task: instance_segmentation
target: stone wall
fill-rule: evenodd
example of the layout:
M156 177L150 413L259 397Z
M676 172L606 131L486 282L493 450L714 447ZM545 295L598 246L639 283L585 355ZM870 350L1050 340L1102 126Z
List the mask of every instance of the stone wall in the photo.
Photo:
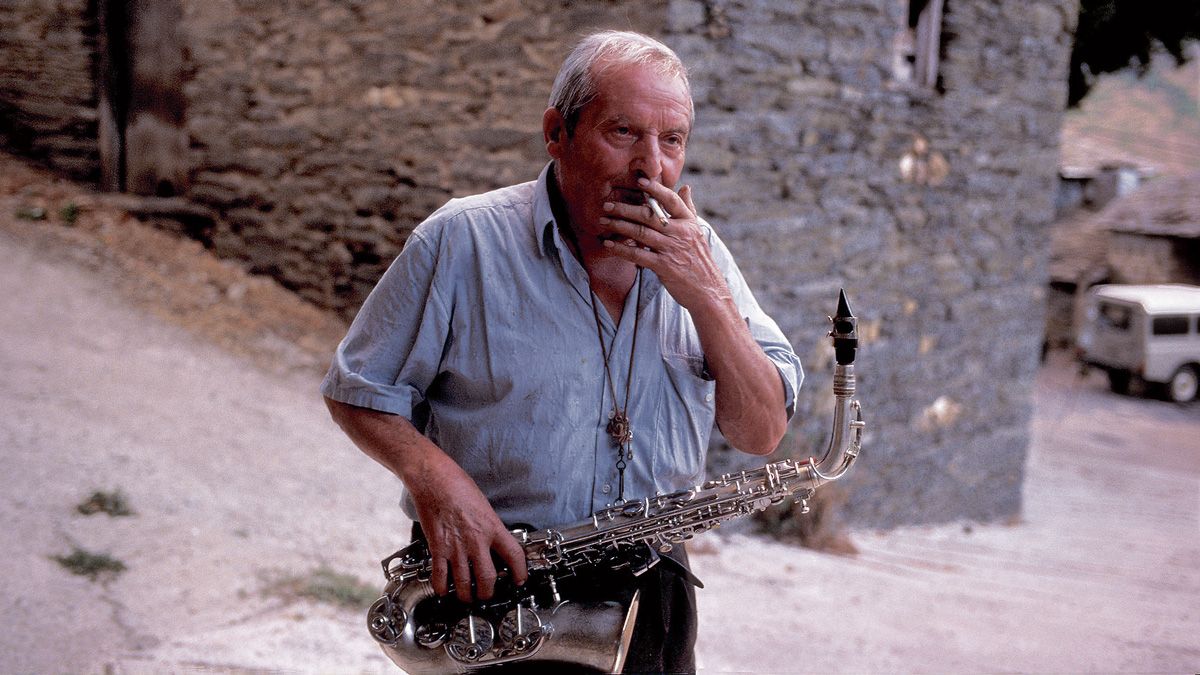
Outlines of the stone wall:
M674 0L666 39L693 68L698 118L686 181L696 184L697 200L726 238L767 310L778 318L809 369L808 383L792 431L796 452L821 445L829 426L831 353L819 331L843 285L862 319L859 388L871 429L864 456L853 475L843 516L854 522L877 526L967 518L995 521L1018 513L1031 410L1031 388L1042 340L1048 230L1057 182L1058 137L1065 94L1065 75L1077 7L1074 0L974 2L951 0L944 15L939 88L918 87L898 76L893 47L906 22L907 3L895 0L827 1L781 4L766 0L710 3Z
M642 3L495 0L487 3L302 0L180 0L190 158L187 199L212 213L212 225L192 231L218 252L276 277L312 302L351 315L418 222L448 198L533 178L545 161L539 121L554 73L569 44L591 28L632 28L663 37L691 67L698 117L684 180L694 186L698 205L729 244L763 305L778 319L804 360L809 376L783 453L806 454L819 448L829 434L831 354L823 333L842 286L861 318L860 390L871 431L843 510L850 521L871 527L962 518L997 520L1018 513L1030 413L1030 393L1041 342L1047 235L1056 184L1057 148L1076 0L949 0L944 17L939 84L926 88L910 82L897 51L909 25L907 0L812 0L787 4L765 0L659 0ZM713 468L737 464L734 454L716 452ZM9 0L22 8L43 7L42 2Z
M223 0L185 0L183 4L194 76L187 86L188 122L195 153L190 197L223 215L211 237L217 251L246 261L253 270L273 275L314 303L352 314L418 222L451 197L535 178L546 159L540 120L558 64L574 39L596 27L636 26L659 33L664 3L581 3L496 1L471 3L314 0L288 3Z
M72 177L88 181L96 181L99 171L96 137L97 104L94 68L96 53L96 23L88 0L8 1L0 2L0 145L40 161Z

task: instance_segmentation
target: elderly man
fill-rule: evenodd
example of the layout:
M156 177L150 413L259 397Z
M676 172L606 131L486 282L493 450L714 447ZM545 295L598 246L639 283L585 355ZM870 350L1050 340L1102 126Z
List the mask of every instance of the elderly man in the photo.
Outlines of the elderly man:
M802 375L800 364L775 323L760 310L724 244L698 215L689 186L673 189L681 177L694 113L686 71L674 52L650 37L609 31L585 37L564 62L541 122L550 162L535 181L449 202L420 225L367 300L340 346L322 388L334 419L363 451L397 475L406 489L404 505L430 548L433 587L441 595L453 588L462 601L492 596L497 578L495 554L519 585L527 578L523 551L507 528L517 522L544 527L581 520L605 505L696 485L702 478L706 449L714 420L730 444L753 455L770 454L782 437ZM679 565L660 565L639 579L643 593L627 670L686 672L694 668L694 590Z

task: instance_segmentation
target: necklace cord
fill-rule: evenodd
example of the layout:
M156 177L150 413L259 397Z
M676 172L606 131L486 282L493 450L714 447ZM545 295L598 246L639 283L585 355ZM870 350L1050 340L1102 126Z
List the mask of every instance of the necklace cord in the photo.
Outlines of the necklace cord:
M633 460L632 441L632 427L629 422L627 413L640 316L642 292L643 268L638 265L636 280L637 289L633 332L624 395L624 401L621 407L617 407L616 392L609 363L612 350L615 345L621 322L619 317L609 348L605 347L598 307L598 298L591 286L589 273L589 285L590 303L592 310L609 390L613 400L613 406L607 431L618 447L615 466L618 472L618 503L624 502L625 469L628 461ZM556 217L556 226L565 237L581 263L583 262L582 250L575 232L569 227L563 227Z
M618 472L618 502L624 502L624 475L628 460L633 460L632 443L632 430L627 414L640 316L643 268L638 267L636 282L637 288L633 332L622 405L618 406L616 388L612 376L610 365L610 357L613 351L620 326L619 319L608 349L604 344L598 306L598 298L589 285L592 309L608 387L613 400L613 406L608 431L618 448L615 466Z

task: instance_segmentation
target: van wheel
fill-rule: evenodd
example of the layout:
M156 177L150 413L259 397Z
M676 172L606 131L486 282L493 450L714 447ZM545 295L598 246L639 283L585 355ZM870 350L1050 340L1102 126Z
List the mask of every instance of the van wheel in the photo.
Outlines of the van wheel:
M1186 365L1179 368L1168 383L1168 396L1173 401L1182 403L1191 401L1196 398L1198 389L1200 385L1200 378L1195 367Z
M1120 394L1128 394L1131 380L1131 373L1124 371L1109 370L1107 372L1110 389L1115 393Z

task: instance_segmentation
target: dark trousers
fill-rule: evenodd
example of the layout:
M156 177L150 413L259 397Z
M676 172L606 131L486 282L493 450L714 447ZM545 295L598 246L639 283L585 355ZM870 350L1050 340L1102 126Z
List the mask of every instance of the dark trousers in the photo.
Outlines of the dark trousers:
M697 617L695 591L698 581L691 575L686 552L681 545L663 557L659 563L633 581L641 591L635 626L624 667L622 672L642 674L659 673L696 673L694 649L697 633ZM570 672L558 664L534 664L515 662L510 667L487 669L488 673L502 670L518 673L552 672L557 673ZM419 524L413 523L413 540L423 540L424 536Z
M680 546L679 553L672 552L672 559L665 558L639 579L641 594L637 618L624 673L694 673L696 669L694 652L697 630L697 618L694 583L689 579L686 554Z

